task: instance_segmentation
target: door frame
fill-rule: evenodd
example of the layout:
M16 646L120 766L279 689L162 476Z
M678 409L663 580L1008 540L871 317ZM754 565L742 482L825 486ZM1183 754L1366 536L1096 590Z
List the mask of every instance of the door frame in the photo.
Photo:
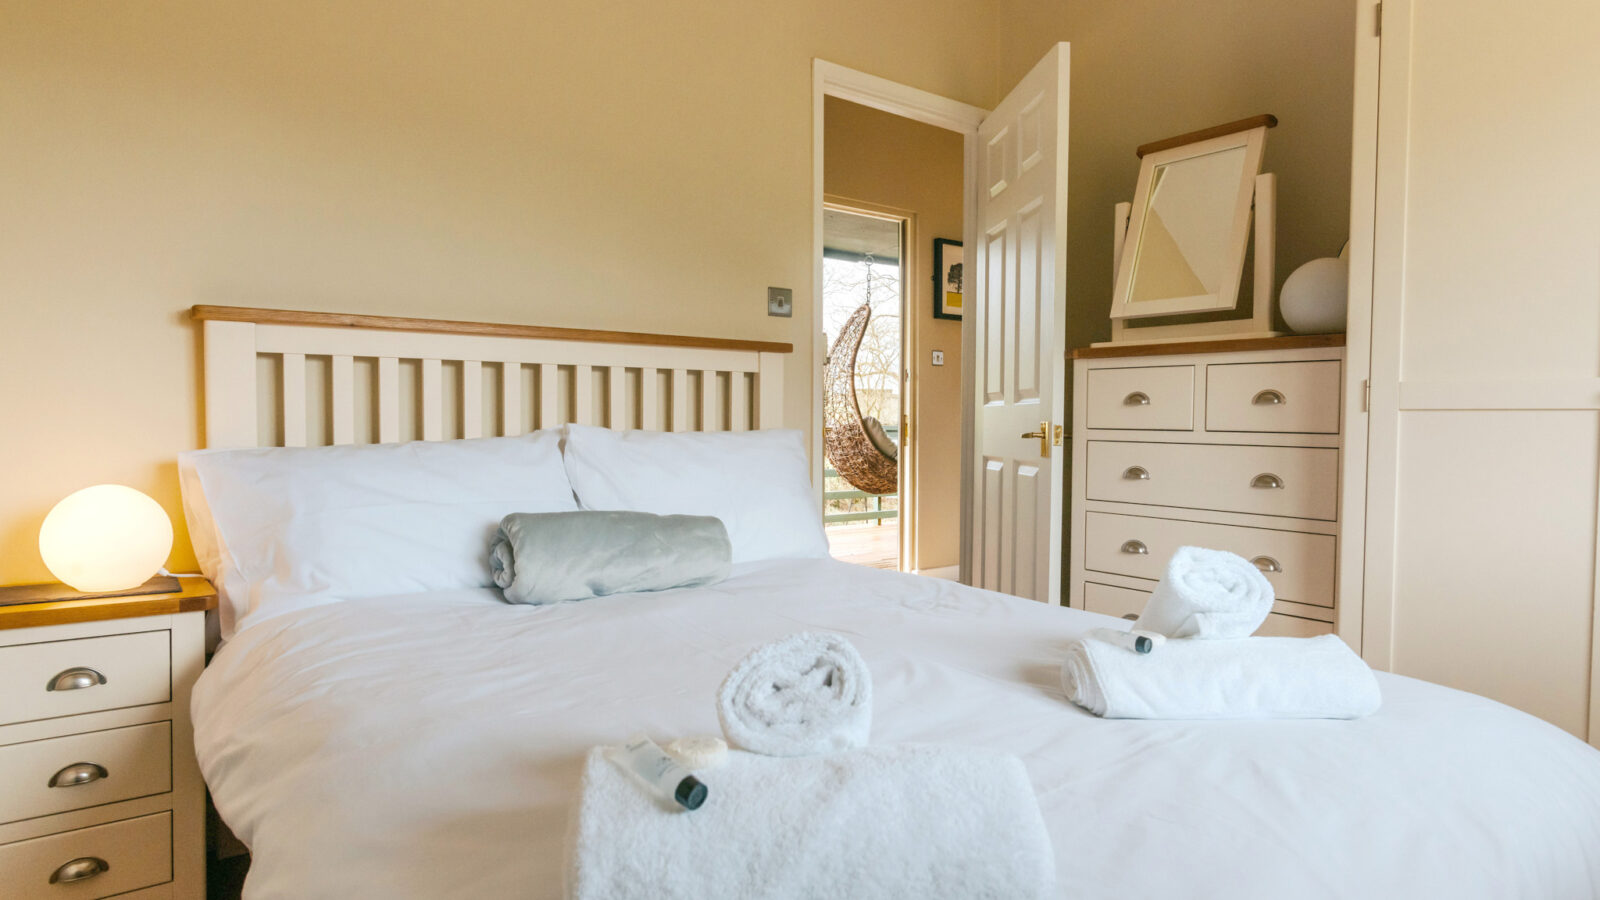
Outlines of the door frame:
M813 221L811 331L814 348L811 370L811 441L814 494L819 510L822 504L824 457L822 443L822 366L826 351L822 322L822 269L824 205L825 98L831 96L962 134L963 138L963 246L976 246L977 131L989 111L821 59L813 58ZM973 370L970 362L976 345L974 324L964 316L962 323L962 407L963 413L962 472L970 472L974 450L972 428ZM972 538L971 517L973 499L971 479L963 477L961 491L960 581L970 583Z
M920 387L913 364L918 348L912 316L915 310L911 293L916 288L910 278L917 265L915 246L917 231L916 212L832 194L824 194L824 209L897 222L900 226L899 290L900 294L900 374L902 414L900 424L901 446L897 471L897 498L899 542L897 564L899 570L916 572L920 566L915 547L916 533L915 471L917 450L910 423ZM822 348L827 352L825 339Z

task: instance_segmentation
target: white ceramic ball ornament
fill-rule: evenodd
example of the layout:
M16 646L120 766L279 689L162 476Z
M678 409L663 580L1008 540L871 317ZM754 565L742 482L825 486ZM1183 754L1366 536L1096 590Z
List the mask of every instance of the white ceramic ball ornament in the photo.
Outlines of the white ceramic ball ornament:
M1348 262L1342 258L1320 258L1311 260L1294 271L1285 282L1279 296L1279 308L1285 321L1291 329L1300 334L1342 332L1346 329L1348 298Z
M56 578L76 590L87 593L107 593L131 589L144 583L165 564L173 543L172 525L162 506L139 491L122 485L102 484L79 490L59 502L46 517L39 532L39 549L45 565Z

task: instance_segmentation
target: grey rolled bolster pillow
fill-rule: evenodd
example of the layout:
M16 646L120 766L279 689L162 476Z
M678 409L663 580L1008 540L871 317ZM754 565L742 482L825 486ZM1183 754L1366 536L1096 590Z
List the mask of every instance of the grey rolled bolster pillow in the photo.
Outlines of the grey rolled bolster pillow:
M725 579L731 568L731 545L725 525L716 517L676 515L663 516L631 511L575 511L571 512L510 514L503 519L489 552L492 575L508 602L539 605L627 592L652 591L711 584Z

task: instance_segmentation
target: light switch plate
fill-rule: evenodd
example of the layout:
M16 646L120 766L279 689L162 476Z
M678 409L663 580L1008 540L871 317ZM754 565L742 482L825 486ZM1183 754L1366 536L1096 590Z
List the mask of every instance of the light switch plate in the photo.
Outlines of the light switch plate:
M769 287L767 293L768 316L791 317L793 313L792 298L792 289L775 287Z
M943 366L945 361L944 358L944 351L940 350L932 350L932 366Z

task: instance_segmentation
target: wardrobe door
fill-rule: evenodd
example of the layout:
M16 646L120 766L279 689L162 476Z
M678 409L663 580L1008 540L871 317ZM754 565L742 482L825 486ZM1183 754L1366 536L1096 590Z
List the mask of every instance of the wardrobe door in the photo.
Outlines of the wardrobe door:
M1592 47L1598 16L1592 0L1534 0L1509 6L1499 0L1384 0L1372 192L1370 335L1351 334L1352 341L1369 340L1371 370L1362 652L1379 666L1489 696L1524 709L1600 746L1600 691L1595 690L1597 516L1600 512L1600 121L1600 57Z

